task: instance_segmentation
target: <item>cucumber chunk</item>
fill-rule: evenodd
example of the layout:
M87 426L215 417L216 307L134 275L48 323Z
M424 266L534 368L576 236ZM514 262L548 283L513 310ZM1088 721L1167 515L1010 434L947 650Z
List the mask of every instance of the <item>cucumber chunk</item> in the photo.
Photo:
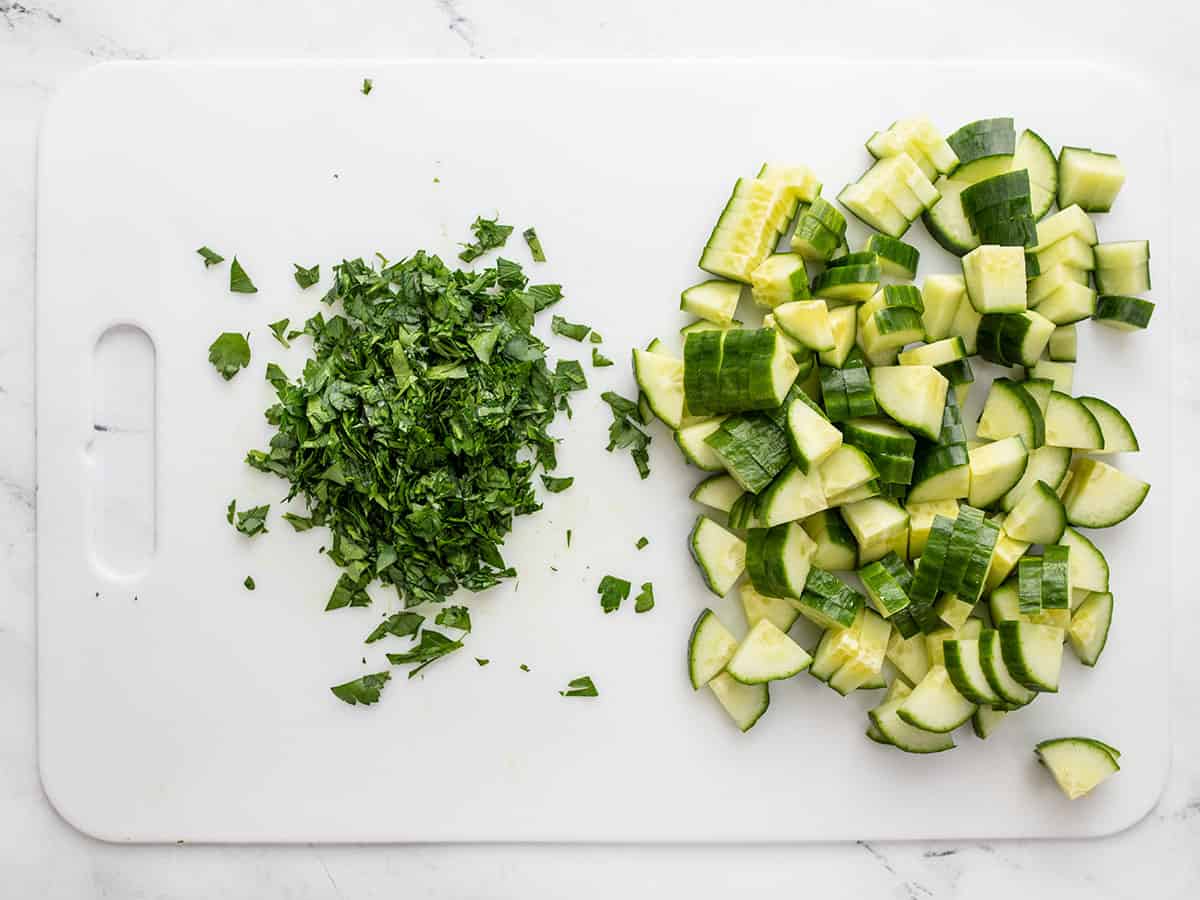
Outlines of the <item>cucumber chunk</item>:
M767 684L746 685L736 680L726 672L721 672L708 683L709 688L738 728L744 733L754 726L769 707L769 690Z
M806 473L801 471L797 464L788 464L759 496L756 507L756 514L762 525L769 527L808 517L830 505L822 480L816 469L811 469Z
M1066 511L1053 487L1039 480L1034 485L1009 512L1004 524L1005 531L1012 539L1032 544L1055 544L1060 540L1066 527Z
M864 597L833 575L814 566L810 570L804 591L794 604L800 613L821 628L849 628L862 619L866 602Z
M770 597L758 592L751 583L743 583L739 590L742 606L748 625L752 628L760 621L765 619L773 624L780 630L786 633L799 617L799 613L786 598Z
M1026 469L1019 482L1001 499L1000 506L1006 511L1011 511L1039 480L1056 489L1062 483L1069 470L1072 454L1069 448L1042 446L1030 453Z
M1141 330L1148 327L1156 305L1153 302L1135 297L1105 294L1098 297L1093 319L1099 324L1119 330L1128 331Z
M1051 393L1046 416L1046 443L1051 446L1064 447L1081 450L1098 450L1104 448L1104 439L1102 430L1095 416L1079 400L1056 390Z
M899 718L906 723L921 730L936 733L948 733L965 723L975 711L976 705L961 695L955 688L945 667L936 664L914 688L912 693L906 698L896 711Z
M933 366L906 365L874 368L870 373L877 403L889 416L916 434L935 440L939 437L949 383Z
M857 488L878 477L878 473L869 457L859 448L843 443L816 468L826 497L831 498Z
M813 558L813 565L829 571L848 571L857 568L858 550L857 543L837 509L827 509L804 520L801 525L818 546Z
M755 685L792 677L807 668L812 662L812 657L784 632L769 620L763 619L753 626L726 666L726 672L743 685Z
M686 289L681 294L680 309L702 319L720 326L731 326L741 294L742 284L715 279L710 279Z
M1049 770L1059 787L1071 801L1084 796L1105 780L1121 770L1112 747L1093 739L1074 737L1068 737L1042 741L1036 745L1035 750L1040 762Z
M947 733L940 734L926 731L908 724L898 716L898 710L910 698L899 696L880 705L869 711L869 717L880 734L890 743L904 752L924 754L944 751L952 749L956 746L951 735Z
M923 317L927 340L931 342L938 341L950 336L953 321L966 292L965 281L961 275L934 274L926 276L921 290L924 309Z
M1088 281L1087 271L1065 264L1058 264L1044 271L1029 282L1027 290L1027 301L1030 308L1036 308L1041 302L1054 293L1061 287L1071 284L1087 287Z
M856 313L852 305L829 310L829 322L834 340L834 349L819 352L820 365L838 368L843 367L855 346L857 327Z
M890 624L872 610L866 609L858 625L858 640L856 650L838 669L829 680L830 687L845 696L876 679L881 671L891 630Z
M1098 234L1094 223L1084 210L1077 205L1069 205L1060 208L1060 211L1040 222L1037 227L1038 242L1034 250L1039 253L1054 244L1069 237L1074 237L1090 246L1096 245L1098 241Z
M992 734L999 723L1008 713L1007 709L985 706L980 706L972 717L972 730L979 739L986 739Z
M946 670L955 688L964 698L976 704L989 706L1002 705L1004 701L993 690L987 680L981 665L978 639L946 640L943 645Z
M698 689L706 685L723 670L738 648L738 641L711 610L706 608L702 610L693 626L688 645L688 664L690 681L694 689Z
M633 349L634 376L640 390L645 396L655 416L672 429L679 429L683 418L684 400L684 362L664 354Z
M970 488L967 500L971 506L981 508L989 507L996 503L1017 484L1023 475L1028 463L1028 452L1022 438L1016 435L969 450L970 470Z
M1057 160L1049 145L1036 133L1026 128L1017 138L1013 160L1013 170L1024 169L1028 171L1031 190L1031 198L1032 215L1035 220L1044 217L1055 201L1058 184L1058 169Z
M726 474L709 476L699 483L689 495L692 500L714 509L728 513L737 499L742 496L744 492L741 486L730 476Z
M1072 525L1095 528L1111 527L1125 520L1139 508L1150 489L1150 485L1101 461L1093 459L1080 459L1073 469L1073 476L1063 498L1068 520Z
M1110 592L1096 592L1091 594L1073 611L1067 633L1067 638L1074 652L1082 664L1091 667L1095 666L1106 644L1113 612L1113 598Z
M913 685L919 683L929 671L930 664L925 636L919 633L907 638L904 637L895 629L890 636L886 657L896 668L904 679Z
M1124 170L1117 156L1098 152L1087 148L1064 146L1059 157L1057 202L1061 209L1076 203L1082 209L1089 212L1109 212L1125 180Z
M1109 590L1109 567L1105 558L1099 549L1089 539L1073 528L1067 527L1059 541L1061 544L1070 548L1070 581L1075 589L1091 592L1105 592Z
M795 252L769 255L751 274L751 292L753 300L760 308L771 309L792 301L804 300L810 296L808 274L803 257ZM728 313L732 319L733 309Z
M1040 692L1057 692L1063 656L1064 630L1057 627L1010 620L997 624L1004 663L1010 674L1019 682L1029 689Z
M976 433L979 438L990 440L998 440L1015 435L1020 435L1027 448L1034 449L1044 444L1045 423L1041 410L1037 403L1021 384L1006 378L998 378L993 381L978 424Z
M981 314L994 313L1016 313L1026 310L1025 254L1021 247L982 245L964 256L962 262L963 273L968 297L975 310Z
M823 300L785 302L775 308L774 315L779 327L787 335L804 346L819 352L826 352L834 350L836 345L832 329L828 307Z
M689 540L689 549L708 588L715 594L722 597L727 593L744 571L746 558L746 543L702 514L697 519Z
M917 248L905 242L880 234L872 234L868 238L863 250L877 254L883 273L898 278L911 279L915 277L919 262L920 254Z
M1015 707L1026 705L1036 697L1036 693L1023 685L1014 678L1007 668L1002 654L1000 633L993 629L985 629L980 633L979 642L981 666L988 682L997 695L1003 698L1006 704Z
M1049 406L1050 390L1070 395L1073 386L1074 364L1062 362L1055 362L1043 359L1036 362L1028 371L1026 385L1028 391L1035 392L1035 396L1043 407L1043 413L1047 414ZM1032 385L1033 381L1044 382L1049 382L1050 389Z
M920 557L924 551L934 518L939 515L953 520L958 515L958 502L953 499L944 499L925 502L914 502L910 497L906 504L906 508L909 514L909 558L915 559Z
M716 417L679 428L674 433L674 439L687 462L705 471L716 472L724 472L724 466L720 458L705 439L720 427L725 417Z
M1057 325L1070 325L1088 318L1095 314L1097 302L1097 293L1090 288L1073 282L1069 282L1062 285L1039 303L1037 307L1038 313Z

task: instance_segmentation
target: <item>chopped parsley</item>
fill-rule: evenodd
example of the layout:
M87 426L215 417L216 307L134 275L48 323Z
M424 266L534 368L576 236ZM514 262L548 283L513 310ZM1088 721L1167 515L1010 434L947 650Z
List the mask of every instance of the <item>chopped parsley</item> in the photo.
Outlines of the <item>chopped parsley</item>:
M244 581L243 584L246 589L253 592L256 588L256 584L252 576L247 576Z
M404 653L386 653L388 661L394 666L409 663L420 663L409 672L407 677L411 678L431 663L463 647L462 641L452 640L438 632L426 629L421 632L417 647Z
M373 89L373 80L369 78L364 78L360 90L363 95L369 95Z
M359 704L368 705L378 702L381 691L390 678L390 672L385 671L367 675L329 689L337 697L348 704L353 705Z
M561 316L555 315L552 319L551 329L553 333L569 338L576 341L582 341L588 334L591 330L590 325L571 323Z
M464 606L448 606L439 612L435 620L435 624L468 632L472 631L469 610Z
M499 224L498 217L491 219L477 217L471 228L475 238L475 243L461 245L465 248L459 254L459 259L465 262L471 262L492 249L503 247L513 230L513 226Z
M601 596L601 604L603 611L607 614L618 610L622 602L629 597L632 585L629 581L610 575L604 575L596 591Z
M269 531L266 527L266 518L270 508L270 504L254 507L244 511L236 511L236 500L232 500L227 509L227 521L234 526L237 531L247 536L252 536ZM236 524L234 520L236 516Z
M204 264L206 269L210 267L218 264L224 261L224 257L212 250L205 245L195 251L203 258Z
M610 453L615 449L629 449L641 478L645 479L649 475L648 448L652 437L640 428L641 416L638 404L623 397L615 392L607 391L600 396L610 406L613 416L613 421L609 429L609 443L606 448Z
M600 353L597 347L592 347L592 364L594 368L608 367L614 364L612 360Z
M643 549L649 544L649 540L644 535L637 540L635 547L639 550Z
M373 643L387 636L408 637L417 634L424 621L424 617L416 613L404 611L390 615L381 622L365 639L365 643Z
M236 512L237 501L236 498L228 502L226 518L229 524L233 526Z
M522 671L527 673L531 671L530 667L526 664L522 663L519 667Z
M251 352L248 340L249 335L244 335L234 332L224 332L209 347L208 359L226 381L230 380L243 368L249 365L251 358Z
M290 323L289 319L285 318L269 324L269 327L275 338L283 347L288 348L290 345L287 330Z
M642 584L640 593L635 597L635 613L641 613L647 612L654 608L655 603L652 583L647 582Z
M581 676L569 682L567 690L559 692L561 696L568 697L595 697L600 695L590 676Z
M603 338L598 332L593 329L589 335L589 342L593 344L599 344L603 343Z
M541 479L547 491L551 493L559 493L571 487L574 481L574 477L554 477L542 474Z
M572 530L567 528L566 533L566 544L568 548L571 546L572 536Z
M238 260L236 256L232 260L230 272L230 291L234 293L256 293L257 289L248 275Z
M332 592L324 611L332 611L338 609L364 607L369 606L372 602L371 598L367 592L365 583L357 581L348 574L341 575Z
M296 532L303 532L311 529L316 524L312 518L302 516L289 512L282 514L282 518L290 524Z
M484 658L478 658L478 656L475 660L478 666L482 667L487 665L490 663L490 659Z
M294 269L293 277L300 288L306 289L318 283L320 279L319 268L319 264L306 268L297 263L293 263Z
M530 227L523 231L523 236L529 248L532 258L536 262L545 262L546 258L539 238L534 227Z

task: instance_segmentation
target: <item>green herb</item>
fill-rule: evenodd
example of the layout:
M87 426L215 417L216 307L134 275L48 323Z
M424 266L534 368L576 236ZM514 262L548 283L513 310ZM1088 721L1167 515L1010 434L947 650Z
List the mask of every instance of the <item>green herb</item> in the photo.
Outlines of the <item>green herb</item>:
M435 176L433 179L433 183L436 184L440 183L440 177Z
M629 597L631 586L629 581L609 575L604 575L598 587L597 592L601 597L601 607L606 614L618 610L622 602Z
M586 390L588 385L582 366L577 360L558 360L554 375L554 380L559 391L566 392Z
M224 257L212 250L206 246L203 246L196 251L203 258L206 269L210 267L218 264L224 261Z
M366 590L366 584L356 580L348 574L341 575L332 592L324 611L331 611L344 608L365 607L370 605L372 601Z
M655 603L652 583L647 582L642 584L640 593L635 597L635 613L643 613L649 611L654 608Z
M303 532L311 529L316 524L312 518L300 516L294 513L286 512L281 517L290 524L296 532Z
M581 676L569 682L567 691L559 691L561 696L568 697L595 697L600 695L590 676Z
M475 660L480 667L486 666L490 663L490 659L484 658L475 658Z
M449 606L440 611L435 620L435 624L460 630L467 632L471 632L471 622L468 609L464 606Z
M420 663L415 668L409 671L408 677L412 678L431 663L463 647L462 641L454 641L439 633L426 629L421 632L419 643L417 647L405 653L396 654L390 653L386 654L388 661L393 665L399 665L407 663Z
M319 264L315 265L310 268L305 268L299 264L293 263L295 270L293 274L294 279L301 289L306 289L318 283L320 279L319 268Z
M529 672L531 671L529 666L523 663L518 667L523 671L525 672Z
M363 95L369 95L373 89L373 80L369 78L364 78L360 90Z
M351 705L361 704L366 705L376 703L379 699L381 691L390 678L390 673L386 671L367 675L330 689L333 694L343 701Z
M232 379L240 369L249 365L251 353L247 335L231 332L224 332L209 347L208 359L226 381Z
M566 533L566 544L568 548L571 546L572 534L572 530L567 528Z
M491 219L477 218L471 227L476 239L474 243L461 245L465 248L458 257L465 262L471 262L490 250L504 246L509 236L514 231L513 226L498 224L498 217Z
M644 536L641 536L636 543L636 548L640 550L647 546L649 543L648 539Z
M287 331L290 320L286 318L269 324L269 327L275 338L283 347L288 348L290 345Z
M571 487L574 481L574 477L553 477L542 474L541 479L547 491L551 493L559 493Z
M609 390L601 395L603 400L610 406L613 416L613 421L609 429L609 443L606 448L610 453L615 449L629 449L642 479L646 478L650 471L648 461L648 447L652 439L637 423L641 422L641 415L637 404Z
M534 227L524 229L523 236L530 250L532 258L536 262L545 262L546 258L539 238Z
M598 368L611 366L614 364L612 360L602 355L596 347L592 347L592 366Z
M548 307L557 303L563 298L562 286L555 284L545 284L543 285L530 285L526 292L534 298L534 312L539 312Z
M230 277L230 291L236 293L256 293L257 289L235 255L231 264Z
M373 643L387 636L406 637L416 635L424 621L424 617L416 613L404 611L393 614L384 619L365 639L365 643Z
M603 343L603 339L601 335L593 329L589 335L589 341L594 344L598 344Z
M237 503L236 498L229 502L227 509L226 519L229 524L233 526Z
M266 533L268 530L265 523L270 507L269 503L236 513L236 523L235 527L237 531L247 536L254 536L260 533ZM232 516L235 512L235 501L231 501L227 515L227 519L232 523Z
M564 336L576 341L582 341L588 334L591 329L589 325L571 323L562 317L555 315L552 319L551 329L553 333Z
M243 583L245 588L250 591L254 591L256 587L255 581L252 576L247 576Z

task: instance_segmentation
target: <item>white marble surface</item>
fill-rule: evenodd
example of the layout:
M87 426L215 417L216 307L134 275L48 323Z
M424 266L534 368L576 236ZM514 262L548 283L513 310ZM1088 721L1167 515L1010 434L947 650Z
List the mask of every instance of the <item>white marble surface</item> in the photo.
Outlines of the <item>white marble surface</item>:
M276 847L133 847L102 844L72 831L45 802L37 777L34 733L33 424L34 161L37 122L56 80L102 60L155 58L763 55L922 56L1108 60L1140 71L1160 85L1175 112L1171 172L1176 201L1171 211L1176 271L1155 275L1170 281L1174 312L1174 558L1189 558L1189 512L1200 497L1189 477L1200 409L1192 392L1200 383L1191 355L1200 350L1200 315L1192 311L1190 252L1200 241L1200 224L1186 216L1200 204L1200 126L1194 116L1200 66L1194 53L1200 10L1179 2L1008 2L1002 19L973 15L965 3L900 2L808 5L792 2L615 0L590 4L538 0L76 0L0 0L0 400L0 704L0 898L254 898L467 897L602 897L624 893L714 897L781 886L826 897L991 898L1019 893L1034 898L1196 898L1200 891L1200 680L1193 654L1200 632L1188 587L1178 575L1170 656L1173 709L1173 767L1163 799L1144 822L1113 838L1089 842L693 847L554 846Z

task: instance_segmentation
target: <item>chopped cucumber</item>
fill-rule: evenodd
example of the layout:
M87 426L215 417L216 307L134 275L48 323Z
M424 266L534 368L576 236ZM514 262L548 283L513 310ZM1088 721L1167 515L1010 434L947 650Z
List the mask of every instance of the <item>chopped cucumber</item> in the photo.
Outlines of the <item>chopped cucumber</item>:
M987 706L979 706L972 717L972 730L979 739L987 739L993 732L999 723L1008 713L1007 709Z
M890 638L886 657L910 684L915 685L923 679L930 668L930 664L925 636L919 633L907 638L904 637L895 629Z
M827 305L823 300L786 302L776 307L774 311L775 320L786 335L806 347L819 352L833 351L836 345Z
M1071 801L1084 796L1105 780L1120 770L1116 755L1111 747L1093 739L1073 737L1045 740L1037 744L1035 750L1039 760L1051 773L1059 787Z
M685 289L681 295L680 309L702 319L720 326L731 326L741 294L742 284L715 279L711 279Z
M729 591L745 569L746 553L745 542L702 514L697 519L689 540L689 549L708 588L715 594L722 597Z
M1004 663L1010 674L1019 682L1029 689L1040 692L1057 692L1062 663L1064 634L1063 629L1057 627L1010 620L997 624Z
M633 349L634 376L639 388L645 396L654 415L670 428L678 429L682 423L684 404L684 363L680 360L665 354Z
M741 486L730 476L726 474L709 476L699 483L689 495L692 500L714 509L728 513L738 498L742 496L744 492Z
M1032 544L1053 544L1059 541L1066 527L1066 512L1061 501L1053 487L1039 480L1024 495L1008 514L1005 520L1004 528L1009 537L1015 540Z
M1135 297L1105 294L1098 297L1093 318L1097 323L1117 330L1130 331L1145 329L1149 325L1155 306L1153 302Z
M958 502L953 499L945 499L923 502L913 502L910 497L906 505L909 516L909 557L913 559L919 558L924 551L934 518L939 515L952 519L958 515Z
M698 689L706 685L723 670L738 648L738 641L711 610L706 608L701 612L693 626L688 646L688 664L690 681L694 689Z
M1038 391L1035 395L1043 406L1043 413L1048 412L1050 392L1041 388L1036 388L1030 383L1036 380L1040 382L1049 382L1051 390L1070 395L1073 386L1074 370L1074 364L1065 362L1055 362L1043 359L1036 362L1027 372L1027 390Z
M892 418L915 433L936 441L940 432L949 383L933 366L907 365L875 368L870 373L877 403Z
M998 378L993 381L978 424L976 433L980 439L997 440L1015 435L1021 436L1027 448L1036 449L1044 443L1045 422L1040 408L1037 403L1021 384L1006 378Z
M1044 271L1028 283L1027 301L1030 308L1035 308L1044 300L1053 294L1060 288L1067 285L1087 286L1088 276L1086 271L1066 264L1058 264Z
M674 439L683 454L686 461L704 471L723 472L724 466L720 458L704 440L719 428L725 417L716 417L682 427L674 432Z
M878 477L878 473L867 454L856 447L843 443L816 468L826 497L830 498L857 488Z
M882 272L895 278L911 279L915 277L920 257L919 250L908 243L880 234L872 234L868 238L863 250L877 254Z
M922 754L939 752L952 749L956 746L950 734L929 732L908 724L899 717L898 710L910 699L911 695L899 696L889 700L869 711L871 721L878 731L887 741L905 752Z
M814 566L811 570L804 591L794 604L801 614L822 628L849 628L862 618L865 608L865 598L833 575Z
M1072 455L1070 448L1053 447L1046 445L1038 448L1030 453L1026 469L1020 480L1002 499L1000 505L1005 511L1011 511L1017 504L1032 488L1039 481L1044 482L1052 488L1057 489L1069 471Z
M1031 203L1033 219L1037 220L1045 216L1055 201L1058 183L1058 172L1057 159L1047 143L1036 132L1026 129L1017 138L1013 160L1013 170L1024 169L1028 171L1031 190Z
M769 620L763 619L753 626L726 666L726 672L743 685L754 685L792 677L809 666L813 658L784 632Z
M804 520L801 525L818 546L813 558L813 564L827 571L848 571L857 568L858 552L857 543L837 509L827 509Z
M986 678L993 691L1010 706L1017 707L1026 705L1036 697L1036 693L1017 681L1008 670L1003 657L999 631L992 629L985 629L980 633L979 642L981 664Z
M769 707L769 690L767 684L746 685L736 680L726 672L721 672L708 683L709 688L738 728L744 733L754 726Z
M755 528L750 530L747 537L746 558L746 569L756 590L768 596L797 598L803 593L816 549L816 544L797 522L790 522L768 528Z
M1073 528L1067 527L1058 542L1070 549L1070 580L1074 588L1091 592L1105 592L1109 590L1109 567L1105 558L1099 549L1089 539Z
M752 628L761 620L768 620L786 634L799 617L799 613L786 598L770 597L758 592L751 583L743 583L739 590L742 606L748 625Z
M857 318L853 305L831 309L828 314L830 326L834 341L834 349L819 352L820 365L838 368L843 367L855 346L857 330Z
M976 704L990 706L1002 705L1004 702L991 687L984 674L980 660L979 639L956 639L943 642L943 649L946 669L955 688L964 698Z
M932 342L941 340L951 335L951 327L966 292L965 281L961 275L934 274L926 276L922 289L922 297L924 308L923 318L927 340Z
M756 513L763 526L768 527L808 517L830 505L820 475L816 469L811 469L806 473L801 471L797 464L788 464L759 496L756 507Z
M1051 361L1062 362L1075 362L1077 357L1077 333L1074 325L1057 326L1047 345L1047 353Z
M810 296L808 275L803 257L797 253L783 253L769 255L750 275L752 300L761 308L771 309L788 302L805 299Z
M945 667L940 665L934 665L897 709L897 714L902 721L921 730L936 733L948 733L965 723L975 711L976 705L961 695L955 688Z
M1067 638L1074 652L1082 664L1091 667L1095 666L1106 644L1113 612L1113 598L1110 592L1096 592L1090 594L1072 613L1067 633Z
M1098 450L1104 448L1104 439L1102 430L1095 416L1079 400L1056 390L1051 393L1046 416L1046 443L1051 446L1064 447L1081 450Z
M1057 201L1060 209L1075 204L1087 212L1109 212L1125 180L1124 170L1117 156L1098 152L1087 148L1064 146L1059 156Z
M1150 485L1101 461L1093 459L1080 459L1073 469L1073 476L1063 497L1068 520L1072 525L1095 528L1111 527L1125 520L1139 508L1150 489Z
M887 554L895 542L902 536L907 544L908 514L901 506L889 499L876 497L841 506L842 517L854 536L859 547L859 564L865 565L881 558Z
M1073 282L1069 282L1062 285L1039 303L1036 311L1057 325L1070 325L1088 318L1095 313L1097 302L1097 293L1088 287Z
M1018 483L1027 467L1028 453L1022 437L1014 435L969 451L970 469L970 488L967 500L971 506L981 508L989 507L996 503Z
M1026 287L1024 250L1020 247L985 245L977 248L963 257L962 264L968 299L979 314L995 313L1017 313L1026 310Z

